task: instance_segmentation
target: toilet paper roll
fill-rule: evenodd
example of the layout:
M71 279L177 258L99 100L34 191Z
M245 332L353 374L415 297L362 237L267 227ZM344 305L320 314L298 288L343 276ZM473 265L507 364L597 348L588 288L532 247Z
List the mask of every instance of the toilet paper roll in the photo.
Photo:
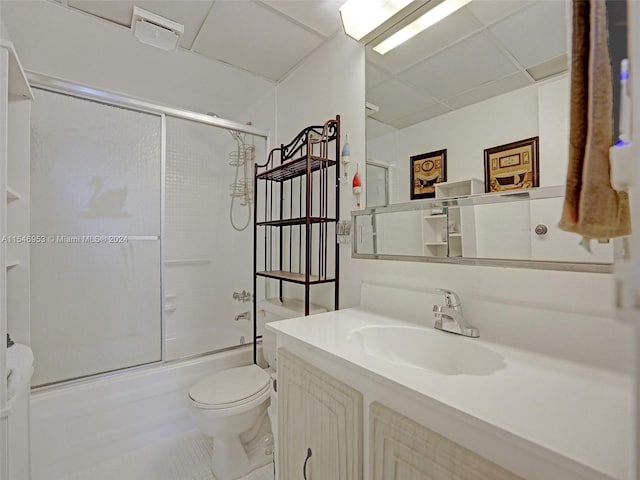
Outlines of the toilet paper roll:
M34 370L33 364L34 358L32 350L28 346L17 343L7 349L7 397L9 401L16 397L28 387Z

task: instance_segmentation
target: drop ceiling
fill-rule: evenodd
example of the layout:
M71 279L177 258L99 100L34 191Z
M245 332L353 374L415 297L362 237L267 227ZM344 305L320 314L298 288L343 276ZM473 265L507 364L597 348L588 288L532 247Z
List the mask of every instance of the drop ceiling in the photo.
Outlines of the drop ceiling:
M366 99L380 107L379 111L370 115L368 130L371 137L395 128L403 128L436 116L536 82L567 70L567 2L563 0L474 0L459 11L383 56L366 48ZM316 49L342 30L338 10L343 0L55 0L65 7L87 13L126 27L130 25L134 5L185 25L180 47L214 60L223 62L276 82L282 79Z

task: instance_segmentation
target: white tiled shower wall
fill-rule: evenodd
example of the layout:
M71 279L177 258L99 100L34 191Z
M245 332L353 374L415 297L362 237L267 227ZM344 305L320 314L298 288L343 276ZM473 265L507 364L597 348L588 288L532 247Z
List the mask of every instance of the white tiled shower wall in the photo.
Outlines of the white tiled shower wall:
M233 291L252 290L253 233L252 221L244 231L236 231L231 227L229 185L234 179L235 167L229 165L229 153L237 150L237 145L228 131L180 119L167 118L167 145L165 207L165 289L168 307L165 312L167 360L221 349L244 343L250 343L252 338L252 323L249 319L235 320L235 316L252 310L252 303L240 303L233 300ZM235 225L243 227L252 216L253 206L243 206L239 197L234 203L233 215ZM245 135L246 144L255 146L258 158L264 158L266 140ZM243 176L244 168L240 167L239 177Z

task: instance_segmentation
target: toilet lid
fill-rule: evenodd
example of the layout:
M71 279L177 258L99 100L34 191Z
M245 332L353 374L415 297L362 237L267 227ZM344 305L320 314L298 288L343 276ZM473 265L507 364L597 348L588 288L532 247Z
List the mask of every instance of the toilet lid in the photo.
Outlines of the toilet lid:
M238 367L224 370L215 374L205 377L196 383L189 391L189 396L195 401L202 404L213 405L217 405L235 403L253 396L269 387L269 375L256 365L250 365L248 366Z

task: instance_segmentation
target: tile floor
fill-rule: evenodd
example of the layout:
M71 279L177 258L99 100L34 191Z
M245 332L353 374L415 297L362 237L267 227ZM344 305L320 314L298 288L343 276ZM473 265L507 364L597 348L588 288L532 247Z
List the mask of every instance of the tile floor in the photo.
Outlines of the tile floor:
M212 450L212 440L201 434L193 433L169 442L139 450L95 466L89 469L75 473L60 480L208 480L216 480L209 467ZM247 475L243 480L274 480L273 466L269 464Z

